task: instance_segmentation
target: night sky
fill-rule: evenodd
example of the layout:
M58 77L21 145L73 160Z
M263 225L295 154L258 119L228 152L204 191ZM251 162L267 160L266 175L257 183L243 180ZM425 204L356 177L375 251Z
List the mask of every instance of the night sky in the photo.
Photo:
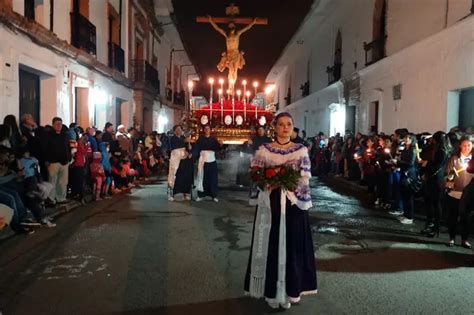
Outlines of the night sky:
M257 17L268 18L268 26L256 25L241 37L239 49L245 52L246 65L243 70L239 71L239 81L243 79L263 81L271 68L278 58L286 45L293 35L309 10L313 0L242 0L233 2L240 8L240 17ZM220 59L221 53L225 51L225 38L214 30L210 24L196 23L196 16L204 16L208 15L225 17L225 8L232 2L223 0L173 0L175 20L191 59L201 76L201 83L197 88L199 93L207 91L207 80L208 76L227 78L227 71L221 73L217 70L216 66ZM228 30L225 24L219 24L223 29ZM237 25L240 30L243 26Z

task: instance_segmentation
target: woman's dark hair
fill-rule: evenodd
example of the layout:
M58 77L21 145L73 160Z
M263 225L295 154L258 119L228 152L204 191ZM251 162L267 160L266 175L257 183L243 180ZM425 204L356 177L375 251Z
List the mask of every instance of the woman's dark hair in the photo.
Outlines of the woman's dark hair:
M113 126L113 124L109 122L108 121L105 125L104 130L105 132L109 127Z
M173 132L175 132L175 130L179 127L183 128L182 127L182 126L178 124L178 125L173 126Z
M282 113L277 114L274 121L275 125L276 125L276 124L280 118L285 117L286 117L290 118L293 123L293 118L290 113L286 112L280 112Z
M95 137L96 135L96 137L101 135L103 132L99 130L96 130Z
M435 147L437 151L440 150L448 154L452 151L452 148L450 140L445 132L441 131L437 132L433 134L433 139L435 142Z
M3 125L10 127L11 136L16 138L21 137L21 135L17 122L16 117L13 115L6 115L4 119Z
M0 141L2 141L11 137L11 128L8 126L4 125L0 125Z

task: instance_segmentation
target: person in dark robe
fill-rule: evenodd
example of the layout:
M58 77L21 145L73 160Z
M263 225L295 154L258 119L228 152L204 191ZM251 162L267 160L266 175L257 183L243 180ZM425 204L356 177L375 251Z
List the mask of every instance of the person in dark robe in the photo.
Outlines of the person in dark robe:
M221 144L215 137L211 136L211 127L208 125L204 126L203 135L199 137L195 145L194 156L199 159L198 162L198 172L196 180L196 183L198 194L196 201L200 201L207 196L211 197L214 202L218 202L217 196L218 188L218 171L215 153L221 149Z
M171 152L169 176L170 192L169 200L173 202L175 194L183 194L183 200L191 200L190 194L193 182L193 167L194 169L191 150L190 137L184 137L182 128L179 124L173 127L174 134L170 140L170 146Z
M267 136L265 126L258 126L257 128L256 135L249 140L248 145L249 152L253 157L256 151L258 150L260 146L266 143L271 143L272 139ZM255 183L251 183L250 187L249 198L249 204L253 206L257 205L258 189ZM247 174L249 174L250 162L247 169Z

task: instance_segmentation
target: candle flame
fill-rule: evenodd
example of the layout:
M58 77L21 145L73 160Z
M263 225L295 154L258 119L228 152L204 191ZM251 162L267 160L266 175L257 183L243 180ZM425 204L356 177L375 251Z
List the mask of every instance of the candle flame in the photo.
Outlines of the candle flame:
M214 84L214 78L210 77L212 78L209 78L209 82L211 85Z

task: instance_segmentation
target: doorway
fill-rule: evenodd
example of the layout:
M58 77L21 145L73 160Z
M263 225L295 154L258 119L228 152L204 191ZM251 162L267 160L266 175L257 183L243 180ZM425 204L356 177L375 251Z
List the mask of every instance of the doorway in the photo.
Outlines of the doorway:
M330 125L329 136L335 136L338 132L341 136L345 134L346 122L346 106L339 104L334 103L329 106L330 112Z
M115 107L115 125L117 126L121 124L122 124L122 106L123 100L119 98L116 98Z
M40 121L40 76L20 69L19 72L20 98L20 117L24 114L31 114L37 123Z
M373 134L378 134L379 130L379 123L378 125L379 117L379 101L374 101L369 104L369 132Z

